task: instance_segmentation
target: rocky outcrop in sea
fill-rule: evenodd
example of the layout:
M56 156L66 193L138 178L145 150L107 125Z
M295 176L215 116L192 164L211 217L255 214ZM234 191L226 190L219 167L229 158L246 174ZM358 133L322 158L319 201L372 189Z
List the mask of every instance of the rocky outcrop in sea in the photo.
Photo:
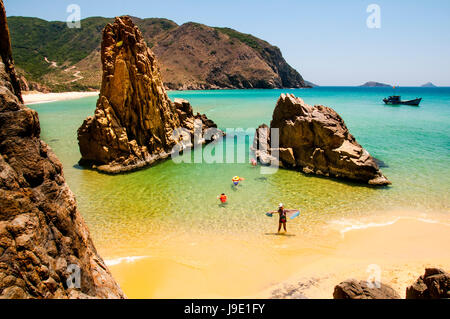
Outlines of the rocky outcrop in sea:
M182 100L171 101L168 97L163 84L157 62L153 53L147 46L141 33L128 16L116 18L114 24L109 24L104 28L101 52L103 70L102 85L94 116L87 118L77 132L81 156L80 165L89 165L102 172L115 174L130 171L151 165L160 160L168 158L174 147L180 140L179 130L184 129L191 133L192 142L205 143L209 141L201 138L194 139L194 131L201 135L207 130L216 128L215 124L204 115L194 115L189 102ZM217 130L214 138L223 133Z
M310 106L301 99L291 94L282 94L276 105L270 127L264 124L259 127L256 133L253 148L256 155L263 164L274 162L274 155L278 154L280 166L290 169L301 170L305 173L312 173L318 175L349 179L375 185L388 185L392 183L382 174L376 161L356 140L350 133L343 120L333 109L322 105ZM279 135L279 146L271 145L271 129L278 129Z
M96 250L83 219L77 208L75 197L65 182L62 165L51 150L40 138L39 114L23 105L19 83L14 67L4 5L0 0L0 189L0 298L124 298L124 295Z

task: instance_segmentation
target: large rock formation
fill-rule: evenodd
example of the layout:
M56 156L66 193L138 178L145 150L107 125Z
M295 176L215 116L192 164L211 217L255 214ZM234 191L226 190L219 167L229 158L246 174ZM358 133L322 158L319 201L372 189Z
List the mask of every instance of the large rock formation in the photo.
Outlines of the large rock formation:
M343 282L336 286L335 287L333 294L334 299L400 299L400 296L394 289L382 283L381 282L379 287L374 286L369 288L367 281L358 281L354 279L350 279Z
M406 299L435 299L450 298L450 274L441 269L435 268L426 268L424 275L419 277L415 283L406 289Z
M268 129L267 125L263 125L257 130L253 147L257 156L261 162L265 163L271 160L271 154L279 153L279 161L283 167L302 170L306 173L314 173L319 175L339 177L368 183L374 185L386 185L390 184L386 177L382 174L375 160L355 139L350 133L341 117L332 109L321 105L315 106L308 105L301 99L291 94L282 94L277 103L270 128L279 128L279 147L270 148L267 144L271 140L270 132L264 132Z
M48 146L40 138L40 126L37 113L23 105L19 85L13 64L9 34L3 2L0 0L0 188L0 298L122 298L124 295L112 277L101 257L97 253L82 217L78 211L74 195L65 182L61 164ZM78 290L78 269L79 271L80 285Z
M216 128L215 124L199 113L195 117L188 102L183 100L173 102L168 98L162 82L159 69L154 55L147 46L140 31L133 23L130 17L125 16L115 19L114 24L109 24L104 28L101 52L103 68L103 75L101 91L94 116L88 118L78 130L78 139L82 157L80 164L91 164L100 171L110 173L118 173L132 170L153 164L155 161L167 158L178 141L174 132L180 128L185 128L194 134L194 120L204 120L200 127L201 132L205 132L209 128Z

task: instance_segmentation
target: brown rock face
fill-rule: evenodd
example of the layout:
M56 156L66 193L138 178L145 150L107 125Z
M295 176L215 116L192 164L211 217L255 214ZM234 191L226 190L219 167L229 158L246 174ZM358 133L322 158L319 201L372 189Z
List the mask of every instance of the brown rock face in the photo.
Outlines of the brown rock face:
M189 22L165 32L154 39L147 39L155 44L152 49L162 64L161 68L165 86L171 89L213 89L228 88L239 89L258 88L307 87L301 75L287 64L279 49L264 41L250 35L243 34L229 28L213 28L197 23Z
M21 91L25 93L25 92L34 91L45 93L50 93L51 91L47 86L31 81L27 81L27 80L24 75L20 76L19 74L18 79L20 86Z
M378 289L375 285L373 288L369 288L366 281L359 281L351 279L341 283L335 287L333 295L334 299L400 299L399 294L395 290L390 287L386 285L381 283Z
M14 68L10 38L9 30L7 22L6 17L5 9L2 0L0 0L0 51L1 61L3 64L0 70L0 80L2 81L2 85L16 96L19 102L23 103L21 94L20 85L17 75ZM3 88L2 91L3 94Z
M441 269L435 268L427 268L424 275L419 277L415 283L406 289L406 299L435 299L450 298L450 274Z
M178 141L174 133L178 128L191 128L195 119L207 119L201 115L194 116L192 109L187 101L172 102L167 96L155 57L146 44L141 33L133 23L130 17L125 16L116 19L114 23L106 26L103 32L103 38L101 51L103 70L102 86L94 117L88 117L78 131L78 137L80 149L82 155L81 164L92 164L100 171L110 173L121 173L153 164L155 161L167 158ZM201 128L202 132L211 127L216 127L210 120L204 121Z
M386 185L391 184L381 172L375 160L355 139L350 133L341 117L332 109L321 105L315 106L306 105L303 100L292 95L282 94L277 103L270 128L279 128L279 148L269 149L266 153L261 146L267 143L263 138L259 138L258 131L255 136L254 149L259 149L256 154L262 162L266 162L271 153L278 152L281 165L287 168L301 169L306 173L314 173L320 175L331 176L359 181L375 185Z
M19 84L14 68L4 6L0 0L0 172L0 298L124 298L123 294L94 247L88 230L81 215L78 211L74 195L65 182L61 164L48 146L40 138L40 127L37 113L22 104Z

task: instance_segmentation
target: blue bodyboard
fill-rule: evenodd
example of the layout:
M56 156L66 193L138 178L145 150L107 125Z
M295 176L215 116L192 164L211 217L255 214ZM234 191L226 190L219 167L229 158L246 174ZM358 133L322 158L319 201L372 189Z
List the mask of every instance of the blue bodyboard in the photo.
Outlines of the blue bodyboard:
M294 219L300 215L300 211L296 211L298 212L293 213L290 217L291 220Z

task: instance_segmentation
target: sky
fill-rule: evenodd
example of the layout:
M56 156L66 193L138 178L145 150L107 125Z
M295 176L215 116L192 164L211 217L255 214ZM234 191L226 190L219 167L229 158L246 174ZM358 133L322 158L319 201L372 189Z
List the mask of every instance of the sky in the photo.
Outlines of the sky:
M245 33L250 33L279 47L288 63L303 75L305 79L319 85L360 85L368 81L374 81L403 86L415 86L430 82L440 86L450 86L450 0L369 0L315 0L229 0L225 1L211 0L129 0L4 0L7 16L22 16L37 17L51 21L66 21L68 16L67 7L71 4L79 5L82 19L93 16L112 17L127 14L142 18L158 17L172 20L179 24L192 21L212 26L229 27ZM379 19L372 20L376 11L367 12L368 6L374 4L379 8ZM372 23L367 24L368 17Z

